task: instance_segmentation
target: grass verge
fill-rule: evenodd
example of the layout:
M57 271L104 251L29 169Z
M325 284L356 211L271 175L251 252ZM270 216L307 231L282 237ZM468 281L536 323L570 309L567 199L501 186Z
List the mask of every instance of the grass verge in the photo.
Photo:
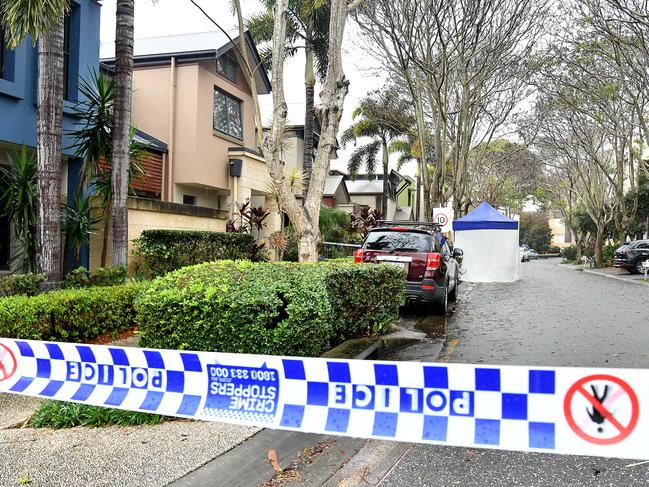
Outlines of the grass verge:
M168 419L167 417L154 414L127 411L52 400L42 403L33 415L29 422L30 426L41 428L47 427L57 429L81 426L100 427L116 425L121 426L152 425L158 424Z

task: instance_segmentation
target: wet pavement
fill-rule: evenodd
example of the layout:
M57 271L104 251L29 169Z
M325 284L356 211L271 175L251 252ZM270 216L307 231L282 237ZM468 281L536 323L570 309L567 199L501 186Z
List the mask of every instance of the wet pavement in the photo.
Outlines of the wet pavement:
M447 321L448 340L441 360L457 363L616 367L649 368L649 288L558 266L558 258L524 263L524 278L514 284L477 284L464 298L453 317ZM387 486L514 486L649 486L649 464L627 460L495 451L423 445L412 445L408 451L397 458L391 470L376 485Z

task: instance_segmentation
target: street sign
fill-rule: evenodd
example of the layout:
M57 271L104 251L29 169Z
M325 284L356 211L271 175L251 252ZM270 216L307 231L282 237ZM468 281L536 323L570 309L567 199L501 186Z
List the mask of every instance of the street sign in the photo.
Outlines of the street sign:
M567 392L564 402L564 411L566 419L573 432L588 442L599 445L610 445L621 442L632 433L638 421L639 413L639 405L637 396L633 388L624 381L614 376L599 374L585 377L576 382Z
M452 223L454 216L453 207L441 207L439 208L433 208L433 222L438 224L441 228L442 232L448 232L452 230Z
M13 353L6 345L0 344L0 381L6 380L10 378L14 373L16 369L17 365L16 359Z

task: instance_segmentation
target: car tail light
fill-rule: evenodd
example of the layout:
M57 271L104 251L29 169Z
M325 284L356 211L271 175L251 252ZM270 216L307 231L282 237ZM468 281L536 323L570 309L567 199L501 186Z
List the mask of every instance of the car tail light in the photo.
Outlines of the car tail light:
M438 253L427 253L426 271L432 271L436 270L440 267L441 259L441 255Z
M357 249L355 252L355 263L362 263L363 261L363 253L364 253L362 249Z

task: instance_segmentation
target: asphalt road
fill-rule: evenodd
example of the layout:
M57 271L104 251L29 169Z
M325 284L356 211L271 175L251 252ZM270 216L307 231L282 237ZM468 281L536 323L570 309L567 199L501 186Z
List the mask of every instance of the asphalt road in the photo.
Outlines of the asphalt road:
M449 339L442 358L453 363L618 367L649 368L649 287L620 281L557 266L557 260L540 260L524 264L523 280L509 284L479 284L463 297L455 316L449 320ZM644 486L649 485L649 465L627 460L495 451L435 446L413 445L396 462L395 466L378 484L384 487L445 486Z

